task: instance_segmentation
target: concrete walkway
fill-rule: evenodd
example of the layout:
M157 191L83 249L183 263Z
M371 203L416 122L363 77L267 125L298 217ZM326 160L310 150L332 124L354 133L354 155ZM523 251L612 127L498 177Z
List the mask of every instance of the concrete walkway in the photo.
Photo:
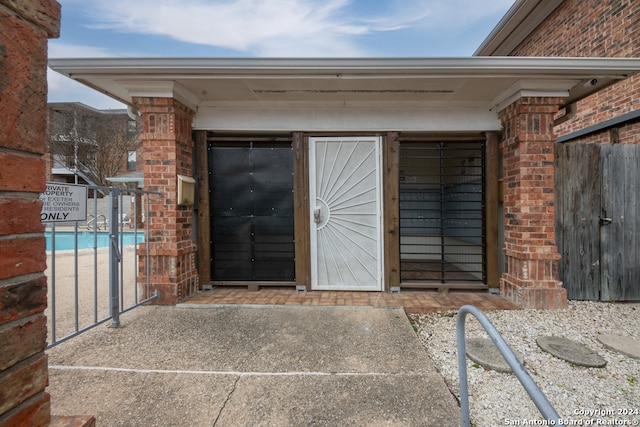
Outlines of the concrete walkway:
M233 306L210 308L150 307L138 308L121 316L124 327L113 329L102 326L49 350L51 400L53 414L91 414L96 416L98 426L395 426L460 425L460 410L415 334L403 310L361 307Z

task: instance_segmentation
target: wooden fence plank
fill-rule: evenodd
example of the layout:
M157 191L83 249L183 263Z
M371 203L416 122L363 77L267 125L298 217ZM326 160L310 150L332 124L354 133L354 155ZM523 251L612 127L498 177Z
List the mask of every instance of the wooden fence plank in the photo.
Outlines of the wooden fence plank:
M626 280L627 284L625 291L624 299L629 300L640 301L640 145L629 145L634 151L633 159L631 162L631 169L635 172L630 176L631 184L629 191L633 193L634 198L629 202L627 211L628 213L627 221L633 227L628 234L634 238L629 240L629 246L633 251L627 259L627 276Z
M640 300L640 217L639 210L640 194L640 145L566 143L556 147L557 162L556 179L557 218L556 223L558 248L562 256L559 271L561 279L564 283L570 299L607 300ZM610 224L600 224L600 217L612 219Z
M640 300L640 256L638 246L640 243L638 236L640 232L638 209L638 192L640 191L639 180L640 175L639 170L640 162L639 147L634 145L619 145L624 149L625 175L625 189L623 235L624 237L624 248L623 263L624 267L621 294L616 296L618 300Z
M612 224L603 226L602 233L602 300L636 300L640 299L639 283L637 246L640 241L636 238L639 232L637 208L638 176L638 146L630 145L612 145L603 147L606 151L603 161L607 170L603 177L603 196L605 201L603 207L608 217L612 219Z
M562 206L561 223L558 228L562 258L561 263L561 279L564 283L570 299L595 300L599 299L599 234L598 236L600 207L599 156L598 147L592 144L561 144L559 166L562 170L561 175L563 181L561 185Z
M555 217L556 245L562 257L558 264L559 276L560 280L565 279L564 267L566 252L564 245L564 229L565 219L564 220L565 207L564 198L566 182L566 154L569 144L555 144L554 150L555 166L554 171L555 193ZM568 283L564 282L565 288Z

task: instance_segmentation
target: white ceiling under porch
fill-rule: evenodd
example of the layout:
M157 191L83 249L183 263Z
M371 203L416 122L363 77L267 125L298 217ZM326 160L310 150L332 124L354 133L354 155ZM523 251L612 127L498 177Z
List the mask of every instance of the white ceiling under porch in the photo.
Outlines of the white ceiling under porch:
M297 59L273 58L153 58L50 59L52 69L129 105L136 96L173 97L196 111L193 129L226 130L309 130L357 131L362 130L435 131L476 131L499 130L498 111L521 96L555 96L565 98L567 103L572 103L606 86L640 71L640 60L615 58L534 58L512 57L471 57L467 58L383 58L329 59L315 58Z

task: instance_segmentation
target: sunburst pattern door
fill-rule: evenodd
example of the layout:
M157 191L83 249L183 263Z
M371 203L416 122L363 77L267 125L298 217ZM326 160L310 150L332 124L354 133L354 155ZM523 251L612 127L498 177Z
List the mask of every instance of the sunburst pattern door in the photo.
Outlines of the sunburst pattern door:
M380 159L381 141L379 137L347 137L343 138L310 138L310 205L312 276L312 290L349 290L382 291L381 220L381 202L380 179L381 163Z

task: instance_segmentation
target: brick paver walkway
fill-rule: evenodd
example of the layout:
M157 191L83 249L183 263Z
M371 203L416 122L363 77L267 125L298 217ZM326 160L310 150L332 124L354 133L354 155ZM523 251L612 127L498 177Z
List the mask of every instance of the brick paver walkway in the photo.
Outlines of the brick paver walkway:
M250 291L245 288L235 287L219 287L209 291L204 291L187 299L182 303L189 304L226 304L269 305L304 305L327 306L360 306L383 307L403 307L408 313L423 313L456 310L460 307L468 304L473 305L484 311L492 310L519 309L520 307L497 295L492 295L487 292L451 291L445 294L427 290L403 290L399 293L373 292L323 291L299 292L292 288L263 288L257 291Z

